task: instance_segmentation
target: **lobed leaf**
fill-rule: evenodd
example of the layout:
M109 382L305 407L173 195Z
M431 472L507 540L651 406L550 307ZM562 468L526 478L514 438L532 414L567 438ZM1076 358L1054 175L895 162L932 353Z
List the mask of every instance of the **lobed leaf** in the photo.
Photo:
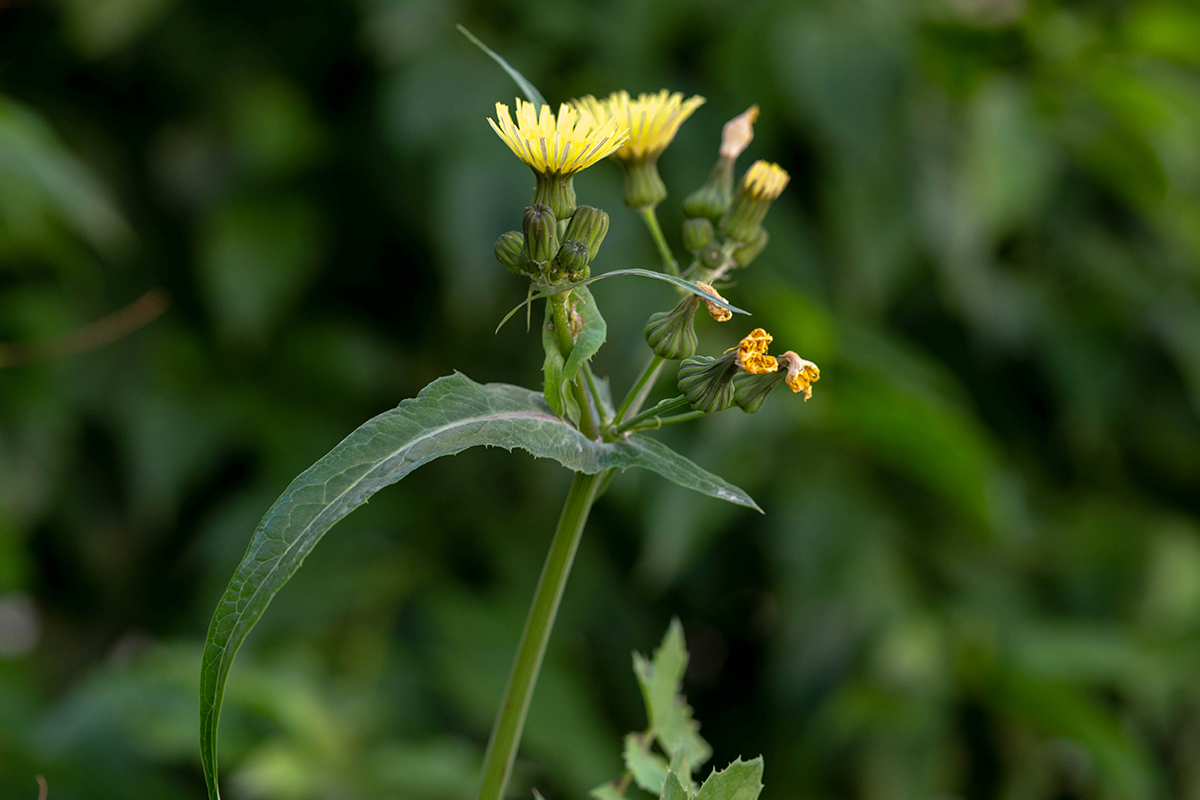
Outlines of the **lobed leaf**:
M761 780L763 772L763 761L761 756L745 763L739 758L721 772L714 771L701 787L694 800L757 800L763 788Z
M673 761L677 760L693 768L708 761L712 753L708 744L699 734L699 723L692 717L692 710L681 693L681 683L689 660L681 624L676 619L671 623L662 643L650 661L638 653L634 653L634 670L642 690L652 731Z
M200 693L202 763L211 800L217 800L217 729L226 680L237 650L273 598L329 529L382 488L396 482L424 463L477 445L524 449L535 456L552 458L572 470L592 474L614 469L645 468L701 493L757 509L753 501L743 492L652 439L636 437L612 443L594 442L553 414L540 393L505 384L480 385L457 373L430 383L418 396L366 422L293 481L261 521L212 618L203 654Z
M673 771L668 771L664 783L661 795L661 800L689 800L689 795L683 784Z
M625 737L623 754L625 766L639 787L656 795L662 792L669 766L664 758L649 749L653 739L644 739L640 734L630 733Z
M617 789L615 782L609 781L593 789L589 792L589 796L595 800L626 800L625 795Z

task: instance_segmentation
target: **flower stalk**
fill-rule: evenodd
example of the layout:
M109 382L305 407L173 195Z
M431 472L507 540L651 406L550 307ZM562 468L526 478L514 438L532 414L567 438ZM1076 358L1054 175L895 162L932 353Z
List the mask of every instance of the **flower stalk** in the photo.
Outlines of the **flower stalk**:
M477 800L502 800L508 784L534 690L566 584L588 515L607 473L590 474L576 473L561 514L537 587L486 753Z

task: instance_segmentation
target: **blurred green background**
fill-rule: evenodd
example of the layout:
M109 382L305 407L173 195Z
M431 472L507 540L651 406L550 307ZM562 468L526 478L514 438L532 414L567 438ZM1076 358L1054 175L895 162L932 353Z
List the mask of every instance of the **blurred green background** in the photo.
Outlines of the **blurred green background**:
M35 798L35 774L47 775L52 800L201 798L196 698L200 648L210 614L259 517L289 481L356 426L455 368L478 380L540 384L538 332L495 322L526 293L491 257L495 236L517 226L533 181L483 121L516 91L506 76L453 30L460 21L509 58L551 98L665 87L708 97L659 165L672 194L659 212L677 244L680 200L708 174L723 121L756 102L763 113L743 161L778 160L794 179L767 219L772 243L726 295L824 374L809 404L780 391L757 416L731 412L660 437L752 493L765 517L681 491L648 473L623 475L593 513L534 703L513 795L577 799L619 771L619 736L645 725L628 653L651 648L678 614L694 654L686 687L720 767L739 755L766 757L766 798L1200 798L1200 8L1193 2L617 0L611 3L357 0L29 0L0 8L0 605L0 797ZM343 522L270 608L233 668L221 730L228 799L467 798L567 479L561 467L520 454L475 450L424 468ZM673 301L669 287L613 280L594 287L611 332L596 366L622 389L644 361L643 321ZM576 179L580 202L607 207L614 221L596 270L654 266L655 250L635 214L620 206L620 170L601 163ZM154 289L171 300L164 315L109 344L91 327ZM702 353L723 351L745 333L702 322Z

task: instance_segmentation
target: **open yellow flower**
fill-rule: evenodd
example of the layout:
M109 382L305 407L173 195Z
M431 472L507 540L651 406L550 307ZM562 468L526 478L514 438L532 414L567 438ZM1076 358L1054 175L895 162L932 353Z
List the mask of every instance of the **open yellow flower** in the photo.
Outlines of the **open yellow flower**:
M672 141L682 123L706 100L697 95L685 101L681 92L670 93L664 89L655 94L641 93L635 101L624 89L599 100L590 95L573 101L576 107L600 120L615 120L629 129L629 139L612 155L613 159L622 162L655 158L662 153Z
M615 119L598 120L594 115L567 104L562 104L556 116L546 104L537 112L533 104L517 98L515 104L516 122L510 115L508 105L496 103L496 120L488 119L489 124L514 153L536 173L537 185L533 202L548 205L559 220L572 216L575 206L575 195L571 180L575 174L618 150L628 140L628 127Z
M684 101L682 93L671 93L664 89L654 94L641 93L635 100L624 89L601 99L588 95L573 101L576 108L598 120L614 121L628 128L630 138L611 156L626 169L625 203L636 208L654 207L666 197L666 189L657 172L656 160L672 141L681 125L706 100L698 95Z

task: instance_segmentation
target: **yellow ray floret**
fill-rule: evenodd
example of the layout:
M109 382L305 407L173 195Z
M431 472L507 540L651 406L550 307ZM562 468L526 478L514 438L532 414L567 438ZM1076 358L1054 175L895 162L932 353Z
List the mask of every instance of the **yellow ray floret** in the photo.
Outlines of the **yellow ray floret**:
M597 99L591 95L572 101L579 110L601 120L613 120L629 129L629 139L613 155L614 160L623 162L645 160L657 157L672 141L681 125L706 99L697 95L685 101L681 92L671 93L664 89L655 94L641 93L635 101L626 90L615 92L603 99Z
M779 357L779 362L787 369L786 382L794 393L804 392L805 401L812 398L812 391L811 384L817 382L820 377L820 371L815 363L805 360L792 351L789 351Z
M758 160L750 167L743 179L743 188L752 196L772 201L780 195L790 180L789 174L776 164Z
M598 121L595 116L567 104L561 104L557 117L546 104L536 113L532 104L517 98L516 103L516 124L512 120L507 105L496 103L497 122L489 118L488 122L500 137L523 162L541 174L570 176L614 153L628 138L628 127L613 119Z
M750 374L761 374L775 372L779 367L774 357L767 354L767 348L774 338L762 328L756 328L740 342L737 348L737 363L745 371Z

